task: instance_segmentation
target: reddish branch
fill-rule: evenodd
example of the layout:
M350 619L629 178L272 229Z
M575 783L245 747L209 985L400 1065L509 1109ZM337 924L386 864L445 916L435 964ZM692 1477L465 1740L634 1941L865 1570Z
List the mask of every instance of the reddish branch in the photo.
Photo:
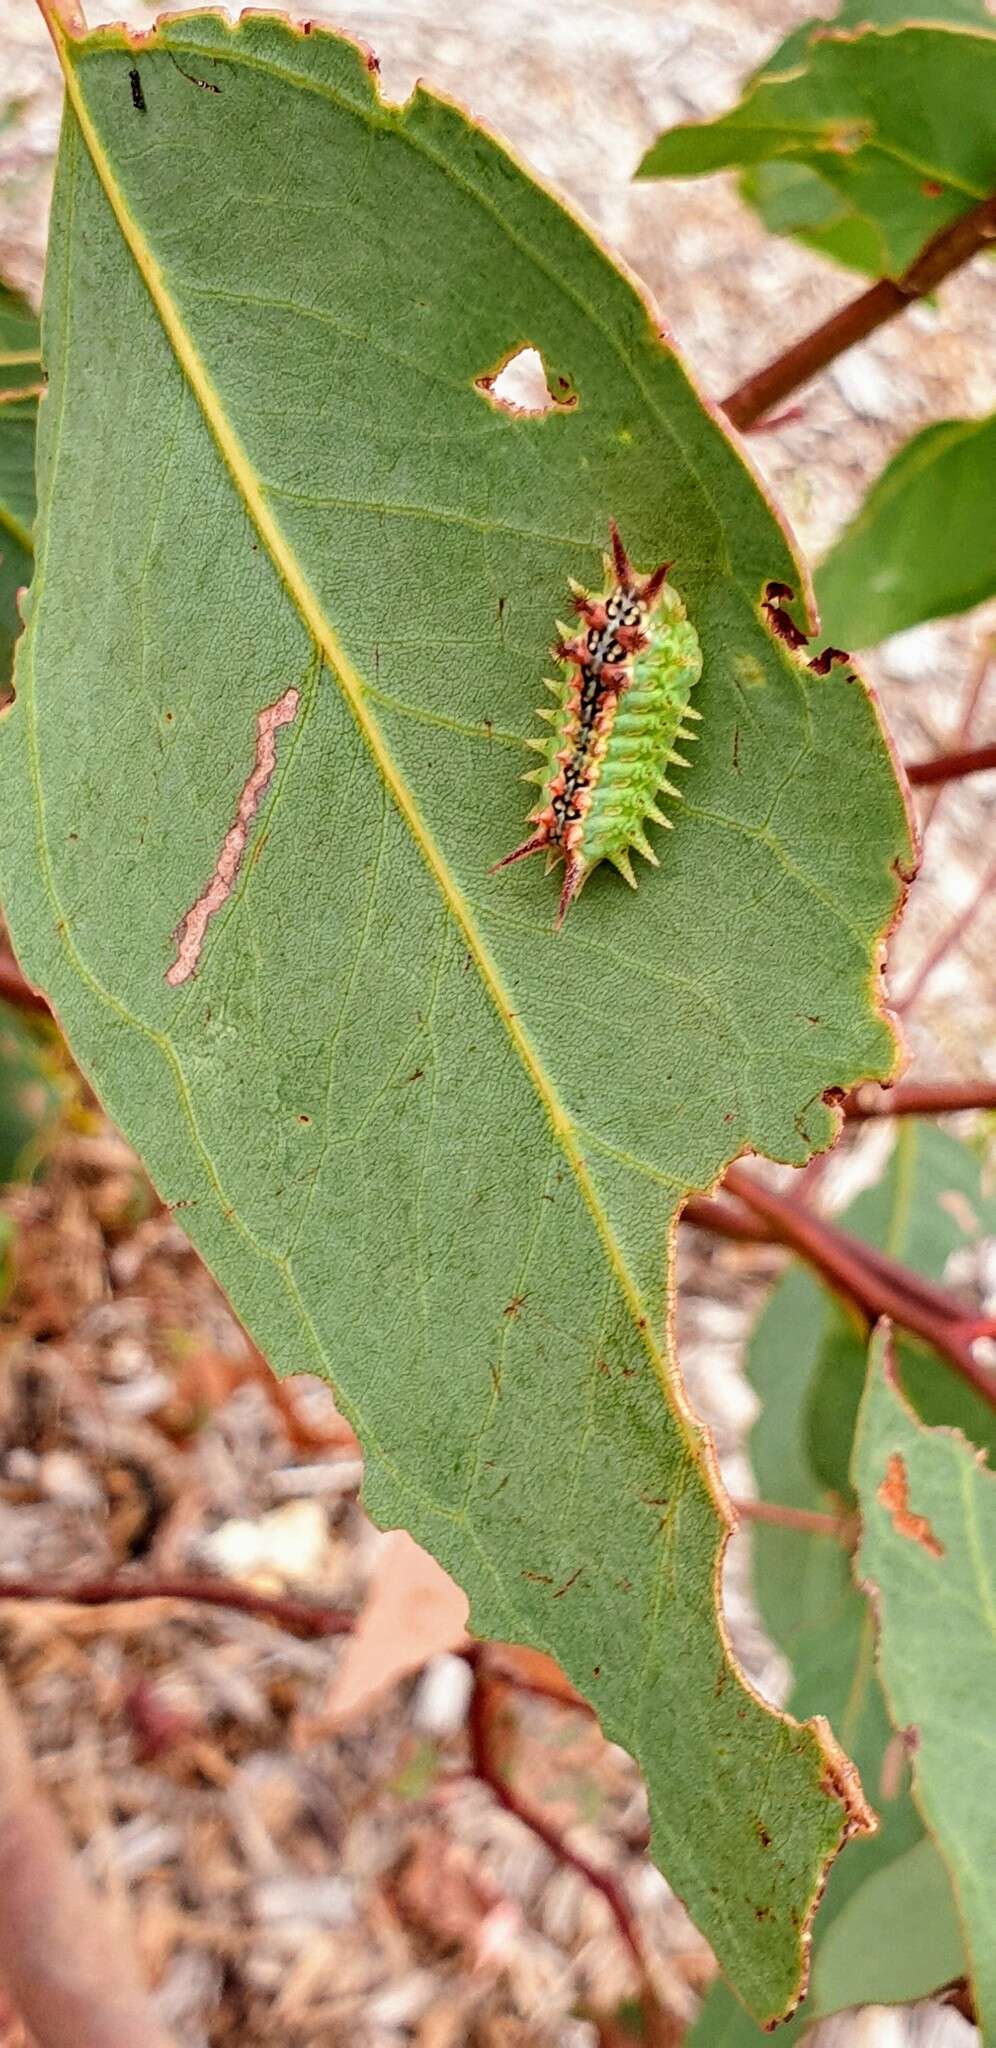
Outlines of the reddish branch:
M902 1083L882 1090L870 1083L852 1090L844 1099L841 1108L849 1121L863 1121L892 1116L923 1115L933 1116L963 1111L996 1109L996 1083L977 1081L963 1083L952 1081L933 1084Z
M672 2031L652 1985L639 1924L632 1905L620 1880L610 1871L594 1863L573 1848L540 1811L519 1797L491 1756L490 1719L500 1701L500 1691L490 1682L480 1661L471 1658L475 1678L468 1713L468 1735L472 1774L487 1787L498 1806L524 1824L560 1864L572 1869L603 1896L636 1969L640 1983L644 2039L651 2043L672 2039Z
M996 768L996 742L975 749L948 753L917 763L909 764L905 770L911 785L922 786L936 785Z
M322 1606L288 1595L269 1595L220 1579L173 1575L149 1580L106 1578L63 1584L58 1579L38 1578L27 1581L0 1579L0 1601L35 1602L48 1601L90 1607L163 1599L211 1605L271 1621L289 1632L314 1638L324 1638L352 1631L355 1617L346 1611Z
M855 1536L855 1523L853 1518L837 1517L827 1514L759 1500L738 1498L732 1502L738 1518L785 1528L803 1533L830 1537L851 1546Z
M996 238L996 195L982 202L932 238L899 280L882 279L735 389L721 405L734 426L744 431L835 359L932 290Z
M172 2038L157 2021L122 1933L86 1884L59 1821L35 1786L28 1753L14 1709L0 1680L0 1976L36 2048L172 2048Z
M969 1314L954 1296L799 1204L769 1189L736 1165L728 1169L723 1188L739 1200L740 1212L725 1201L693 1200L686 1205L684 1216L703 1227L744 1240L781 1242L807 1260L829 1285L857 1308L870 1326L884 1316L930 1343L988 1404L996 1408L996 1374L977 1363L972 1347L979 1337L996 1335L996 1318Z
M0 998L20 1009L33 1011L48 1015L50 1011L47 1000L26 981L10 948L0 940Z

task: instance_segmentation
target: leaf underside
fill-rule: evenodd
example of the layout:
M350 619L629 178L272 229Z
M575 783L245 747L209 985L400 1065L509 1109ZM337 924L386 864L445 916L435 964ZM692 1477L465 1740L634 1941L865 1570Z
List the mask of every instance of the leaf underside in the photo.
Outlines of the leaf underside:
M674 1385L667 1352L670 1232L681 1200L747 1144L798 1162L833 1132L822 1091L892 1069L894 1044L874 1001L876 959L909 851L903 807L870 702L856 680L813 677L770 638L758 610L767 579L801 580L782 528L631 288L575 222L457 110L421 91L401 110L383 104L355 47L266 18L167 21L132 46L113 28L76 41L57 29L69 91L48 261L38 566L3 745L10 814L0 825L3 884L24 969L50 993L78 1057L277 1369L325 1374L365 1443L367 1506L381 1524L405 1523L467 1589L478 1631L549 1649L647 1774L656 1854L756 2015L775 2016L798 1994L805 1923L845 1819L817 1729L779 1718L743 1688L722 1643L715 1587L724 1526L708 1452ZM593 583L613 515L636 561L670 559L704 649L701 737L661 859L638 895L600 869L559 939L542 873L486 874L519 827L524 743L569 574ZM578 397L544 417L512 416L482 394L481 381L526 341Z

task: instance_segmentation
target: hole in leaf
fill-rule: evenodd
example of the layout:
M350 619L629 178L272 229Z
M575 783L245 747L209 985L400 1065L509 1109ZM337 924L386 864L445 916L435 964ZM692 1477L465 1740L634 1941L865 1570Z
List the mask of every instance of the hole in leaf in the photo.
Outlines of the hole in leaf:
M475 380L475 388L493 405L513 417L540 417L552 412L570 411L578 404L577 393L570 378L560 373L548 374L540 352L532 345L523 345L502 361L495 370L486 373Z

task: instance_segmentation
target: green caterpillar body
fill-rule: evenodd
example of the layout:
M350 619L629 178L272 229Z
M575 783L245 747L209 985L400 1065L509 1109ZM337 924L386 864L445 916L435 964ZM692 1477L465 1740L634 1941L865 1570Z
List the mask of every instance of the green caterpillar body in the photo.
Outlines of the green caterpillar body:
M584 630L569 638L564 628L553 652L565 673L547 684L556 704L537 713L552 728L548 738L527 741L544 762L523 779L540 784L540 802L529 815L532 834L495 866L502 867L546 849L549 867L562 857L566 867L556 922L558 930L570 905L595 867L608 859L632 887L636 885L629 854L634 848L655 866L660 864L646 833L646 821L670 826L656 799L678 793L668 779L669 768L689 765L675 749L676 741L696 738L684 721L701 717L688 702L702 669L701 647L678 593L666 583L668 563L643 578L634 572L613 522L611 555L605 564L611 587L595 597L572 583L575 608Z

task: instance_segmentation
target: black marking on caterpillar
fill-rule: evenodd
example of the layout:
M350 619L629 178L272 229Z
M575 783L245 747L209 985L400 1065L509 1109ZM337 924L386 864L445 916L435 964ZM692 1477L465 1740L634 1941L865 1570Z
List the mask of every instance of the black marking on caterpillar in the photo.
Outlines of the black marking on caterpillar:
M526 742L544 757L543 765L523 778L541 785L540 803L529 813L530 835L490 872L545 850L548 869L563 858L565 871L556 921L557 930L593 868L607 858L635 889L629 850L636 848L653 866L660 864L646 833L646 820L670 827L656 800L659 794L679 795L666 776L671 766L687 767L674 742L698 737L683 721L701 718L687 701L702 669L701 647L678 594L667 582L669 562L647 575L636 574L613 521L610 526L612 554L606 558L607 590L593 596L572 581L572 597L582 629L572 636L558 621L558 639L552 651L566 673L546 683L556 704L536 714L552 727L549 737Z

